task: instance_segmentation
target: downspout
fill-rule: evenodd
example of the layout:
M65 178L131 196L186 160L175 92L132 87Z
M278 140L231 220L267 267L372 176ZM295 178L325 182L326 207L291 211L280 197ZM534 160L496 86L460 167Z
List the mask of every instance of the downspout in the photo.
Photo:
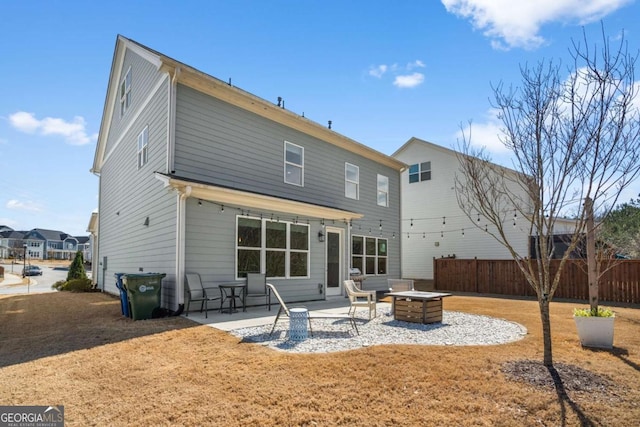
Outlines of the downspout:
M177 294L178 310L172 315L177 316L183 312L184 306L184 290L185 268L185 250L186 246L185 242L186 226L186 201L191 194L192 190L191 186L186 186L183 191L178 190L177 199L177 210L176 215L177 219L176 236L176 273Z

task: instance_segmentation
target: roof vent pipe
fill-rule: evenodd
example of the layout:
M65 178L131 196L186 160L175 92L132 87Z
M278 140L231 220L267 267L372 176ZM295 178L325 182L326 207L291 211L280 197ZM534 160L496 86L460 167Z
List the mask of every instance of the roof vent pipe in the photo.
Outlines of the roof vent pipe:
M331 129L332 127L332 122L330 119L328 122L328 129Z

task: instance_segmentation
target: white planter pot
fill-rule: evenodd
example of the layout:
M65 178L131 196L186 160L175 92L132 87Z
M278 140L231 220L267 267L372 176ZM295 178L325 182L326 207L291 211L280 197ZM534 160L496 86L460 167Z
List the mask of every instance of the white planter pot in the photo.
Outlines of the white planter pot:
M609 349L613 347L614 325L615 317L588 317L574 316L579 338L582 346L588 347L607 348Z

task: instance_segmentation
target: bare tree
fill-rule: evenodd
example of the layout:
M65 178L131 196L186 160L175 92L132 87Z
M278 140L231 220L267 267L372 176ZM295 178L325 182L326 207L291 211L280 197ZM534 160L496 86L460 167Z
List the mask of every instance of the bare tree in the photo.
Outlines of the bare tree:
M634 79L634 69L638 55L630 55L624 38L613 48L603 30L603 45L590 48L585 33L584 44L573 42L570 51L573 61L565 79L560 66L552 61L541 61L534 67L521 66L522 87L492 86L494 107L502 124L500 140L513 156L513 171L491 163L486 150L471 146L471 131L464 134L459 157L461 173L455 181L459 205L470 219L482 214L491 227L486 231L507 248L537 296L543 329L544 365L553 365L549 305L560 283L559 279L566 262L583 242L591 209L585 209L585 201L604 216L617 202L620 195L640 174L640 117L638 107L634 103L639 86ZM519 253L505 230L512 224L511 215L526 219L528 231L534 242L531 253ZM566 235L566 250L560 254L554 247L554 235L567 224L566 217L571 217L571 228L562 230ZM558 269L551 269L551 258L560 258ZM590 296L590 303L597 305L597 294Z

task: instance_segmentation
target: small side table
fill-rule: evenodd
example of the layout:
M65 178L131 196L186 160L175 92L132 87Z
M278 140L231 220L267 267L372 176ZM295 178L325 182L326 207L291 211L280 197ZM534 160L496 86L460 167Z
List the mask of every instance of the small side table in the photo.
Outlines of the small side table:
M238 298L242 304L243 310L246 310L245 294L246 292L246 284L242 283L226 283L218 285L221 292L222 299L221 304L221 312L226 312L231 314L238 311L236 301L237 303ZM229 302L227 309L223 309L224 303L227 299ZM240 293L236 294L236 290L240 289Z
M306 308L292 308L288 311L290 312L290 325L289 336L290 340L295 341L304 341L307 337L308 311Z

